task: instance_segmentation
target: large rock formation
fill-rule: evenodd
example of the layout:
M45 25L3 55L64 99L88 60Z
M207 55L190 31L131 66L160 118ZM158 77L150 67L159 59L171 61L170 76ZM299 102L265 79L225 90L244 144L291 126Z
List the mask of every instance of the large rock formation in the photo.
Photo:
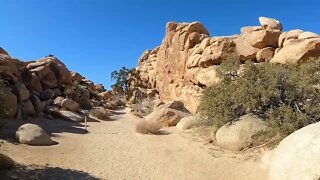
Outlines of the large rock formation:
M141 87L148 89L153 89L159 93L159 97L163 101L179 100L183 102L188 110L193 113L196 113L199 102L199 98L204 87L212 85L219 82L216 70L226 57L233 55L237 55L242 61L248 61L262 62L268 60L275 63L294 63L303 62L311 57L320 57L320 38L317 34L300 30L293 30L286 32L282 32L282 24L277 20L271 18L259 17L260 26L250 26L241 28L240 34L236 35L219 37L210 37L208 31L203 25L198 22L188 23L182 23L168 22L166 28L166 34L160 46L152 50L148 50L144 52L138 61L138 65L136 69L140 74L142 80Z
M107 100L109 101L111 97L106 98L108 93L107 93L102 85L96 85L91 81L87 80L78 73L70 72L66 66L62 62L52 55L35 61L25 62L10 57L6 51L0 48L0 77L4 85L3 91L4 95L3 99L3 103L6 109L6 116L9 118L17 118L36 117L34 116L43 117L47 114L50 115L51 111L47 111L49 107L54 106L72 111L77 113L80 109L86 109L95 106L107 106ZM103 97L98 95L103 93ZM61 102L58 101L60 97Z

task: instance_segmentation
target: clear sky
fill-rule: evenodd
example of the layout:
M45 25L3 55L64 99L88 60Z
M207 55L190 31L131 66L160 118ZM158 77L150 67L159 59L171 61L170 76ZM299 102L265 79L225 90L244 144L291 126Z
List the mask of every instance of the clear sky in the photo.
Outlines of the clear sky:
M1 7L0 14L0 46L7 50L11 56L24 60L33 60L41 58L49 54L53 54L65 63L70 70L76 71L97 83L103 83L108 89L111 84L110 73L123 66L134 67L139 57L145 49L151 49L160 44L164 35L166 22L170 21L185 22L200 21L209 31L212 36L239 34L240 27L251 25L259 25L258 16L273 17L281 21L285 30L298 29L320 33L320 0L311 0L307 1L297 0L271 0L265 1L253 0L249 1L225 0L216 1L212 0L199 0L195 1L187 0L67 0L0 0Z

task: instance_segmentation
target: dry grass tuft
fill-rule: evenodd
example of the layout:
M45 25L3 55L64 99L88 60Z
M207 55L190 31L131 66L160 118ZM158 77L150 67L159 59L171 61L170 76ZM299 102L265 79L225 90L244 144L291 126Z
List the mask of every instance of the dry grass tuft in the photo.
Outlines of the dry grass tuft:
M159 123L151 121L142 120L136 124L136 131L137 133L146 134L158 134L160 130L162 127Z
M109 118L110 114L109 111L108 111L105 109L101 107L97 107L99 108L95 108L90 111L90 115L93 117L97 118L101 120L110 120L110 116Z

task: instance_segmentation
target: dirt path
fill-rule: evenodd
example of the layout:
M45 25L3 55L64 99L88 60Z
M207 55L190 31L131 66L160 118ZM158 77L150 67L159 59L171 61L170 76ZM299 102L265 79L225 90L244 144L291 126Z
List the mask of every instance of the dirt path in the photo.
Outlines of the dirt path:
M3 152L22 165L10 172L10 176L15 177L25 177L37 179L129 179L154 179L167 180L188 179L192 180L219 179L264 179L265 173L252 158L248 159L238 157L230 153L222 152L212 147L212 145L206 145L203 141L195 140L194 134L189 131L183 132L177 131L174 127L165 129L164 135L142 135L135 133L134 125L140 119L129 113L129 109L116 111L113 117L114 121L104 121L90 122L89 133L83 135L82 127L68 122L57 120L37 120L36 123L40 124L45 130L55 136L52 138L60 144L48 147L35 147L19 144L5 143L1 148ZM12 125L7 131L15 127Z

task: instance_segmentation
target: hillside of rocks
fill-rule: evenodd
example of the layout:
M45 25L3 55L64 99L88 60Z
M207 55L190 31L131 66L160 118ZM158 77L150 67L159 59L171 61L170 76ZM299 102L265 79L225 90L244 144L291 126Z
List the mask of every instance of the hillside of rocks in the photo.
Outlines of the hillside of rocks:
M115 105L110 104L110 95L101 84L96 85L91 81L85 78L78 73L69 71L67 67L58 59L52 55L46 57L35 61L25 62L18 59L12 58L9 55L4 49L0 48L0 74L1 80L4 86L4 106L6 109L6 116L9 118L19 119L31 117L60 118L64 118L76 121L80 121L84 118L81 115L81 110L86 109L90 109L97 106L104 107L110 107Z
M201 92L205 87L220 82L216 74L216 70L226 57L236 54L243 61L253 61L258 63L268 60L272 63L302 63L312 57L320 57L320 36L315 33L296 29L284 32L282 25L278 20L264 17L259 18L260 26L248 26L240 29L240 34L228 36L211 36L206 28L200 22L186 23L181 23L169 22L166 26L166 34L162 41L161 45L151 50L146 50L139 59L136 69L139 73L143 82L141 87L150 91L156 91L162 101L178 100L183 102L186 108L192 113L196 113Z

